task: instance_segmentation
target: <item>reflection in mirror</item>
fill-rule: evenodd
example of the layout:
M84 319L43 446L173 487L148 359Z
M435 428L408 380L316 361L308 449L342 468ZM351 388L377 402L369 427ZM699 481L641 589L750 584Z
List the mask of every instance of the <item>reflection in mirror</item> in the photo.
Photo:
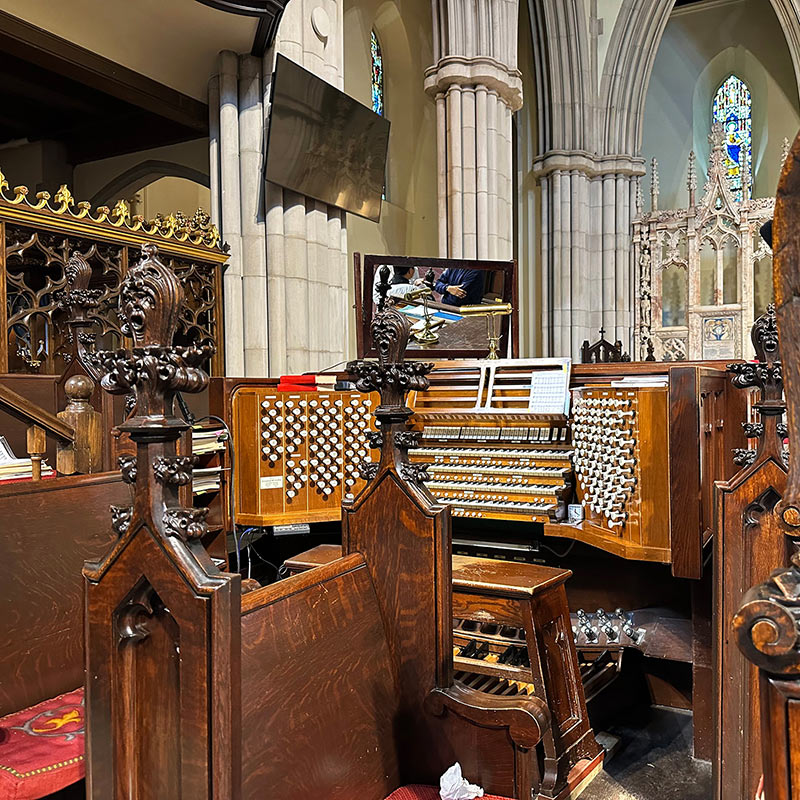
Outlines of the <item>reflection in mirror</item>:
M388 301L408 317L411 323L411 338L407 349L425 351L425 356L486 358L490 350L490 339L497 339L500 358L512 354L516 329L516 310L514 306L515 262L433 259L366 255L360 270L360 255L356 259L356 271L361 274L361 293L359 357L369 356L368 327L379 303L380 267L390 267Z
M704 239L700 249L700 304L706 306L716 305L715 298L717 287L717 251L712 241L708 239Z
M687 275L686 269L676 264L672 264L662 271L662 327L687 326L687 312L688 298Z

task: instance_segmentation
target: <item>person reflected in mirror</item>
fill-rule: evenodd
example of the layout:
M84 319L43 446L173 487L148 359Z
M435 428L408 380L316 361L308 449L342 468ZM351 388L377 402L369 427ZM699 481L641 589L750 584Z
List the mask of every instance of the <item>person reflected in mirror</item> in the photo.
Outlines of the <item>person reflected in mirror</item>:
M441 303L455 306L480 304L483 297L484 281L485 275L484 271L464 268L447 268L440 276L434 287L435 291L441 294Z
M415 289L424 282L418 277L416 268L403 266L394 266L392 269L393 273L389 281L390 285L387 297L402 300L407 294ZM380 270L376 268L373 284L373 301L377 306L380 302L380 295L378 288L380 281Z

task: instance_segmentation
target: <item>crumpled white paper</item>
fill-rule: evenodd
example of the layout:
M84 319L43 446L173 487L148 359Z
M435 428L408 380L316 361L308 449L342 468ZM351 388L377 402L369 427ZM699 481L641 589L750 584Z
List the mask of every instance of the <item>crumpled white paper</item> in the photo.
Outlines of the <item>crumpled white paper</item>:
M440 796L441 800L473 800L484 796L484 791L481 787L471 784L463 778L460 763L457 762L445 772L440 779Z

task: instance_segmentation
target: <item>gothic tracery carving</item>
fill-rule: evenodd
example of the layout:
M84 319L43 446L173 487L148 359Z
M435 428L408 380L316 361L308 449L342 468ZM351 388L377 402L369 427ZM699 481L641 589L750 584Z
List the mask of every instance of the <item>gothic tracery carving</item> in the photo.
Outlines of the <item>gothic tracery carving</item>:
M658 360L745 358L750 355L747 333L768 300L771 249L758 235L759 227L772 216L773 198L750 198L750 171L743 170L744 187L741 202L734 198L729 185L723 128L715 123L709 138L711 147L707 177L702 197L695 203L697 179L694 153L690 154L687 184L689 203L687 208L660 210L655 204L650 212L641 213L634 221L633 242L639 296L636 311L636 341L638 358L644 358L651 344Z

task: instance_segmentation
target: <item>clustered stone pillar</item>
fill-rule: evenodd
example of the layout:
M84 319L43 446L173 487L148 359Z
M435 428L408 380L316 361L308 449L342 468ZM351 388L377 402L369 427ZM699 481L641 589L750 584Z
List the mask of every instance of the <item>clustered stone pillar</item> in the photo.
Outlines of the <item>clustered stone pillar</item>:
M513 251L512 113L522 106L521 76L517 68L518 0L494 0L490 16L483 0L432 0L435 64L426 71L425 88L436 103L439 217L439 249L441 257L510 259Z
M338 88L343 88L342 0L297 0L286 6L274 45L262 59L228 52L220 53L219 72L209 85L212 216L232 250L224 281L225 305L226 361L228 374L259 377L322 369L345 360L348 337L347 292L348 281L345 212L264 180L264 141L269 119L269 100L276 55L281 53Z
M541 241L544 351L553 355L577 357L583 340L596 341L602 326L606 339L628 343L633 324L633 287L630 243L632 222L637 213L638 178L644 173L644 161L638 158L591 156L587 152L563 152L548 153L535 161L534 171L541 185L542 236Z

